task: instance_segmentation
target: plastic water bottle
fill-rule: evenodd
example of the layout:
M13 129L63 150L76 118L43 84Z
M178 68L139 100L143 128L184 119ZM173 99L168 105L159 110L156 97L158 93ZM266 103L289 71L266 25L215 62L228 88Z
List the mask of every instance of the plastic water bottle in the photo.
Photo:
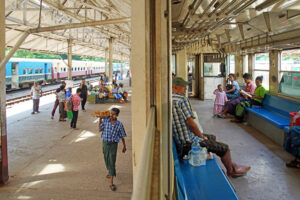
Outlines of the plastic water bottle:
M190 156L189 163L193 166L199 166L206 165L207 151L205 147L204 148L200 147L200 146L199 142L203 139L199 138L195 138L193 141L192 145L191 150L189 153L189 158Z

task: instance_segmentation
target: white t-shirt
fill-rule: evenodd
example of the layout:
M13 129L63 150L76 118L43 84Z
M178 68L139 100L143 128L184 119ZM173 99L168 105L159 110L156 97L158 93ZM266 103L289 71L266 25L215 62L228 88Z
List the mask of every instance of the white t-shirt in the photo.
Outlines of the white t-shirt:
M40 95L42 91L41 86L38 85L37 87L33 86L32 86L31 90L32 94L32 98L35 99L39 99L40 97Z
M61 90L57 95L59 102L64 102L66 99L66 94L65 90Z
M118 90L118 93L122 94L126 91L124 89L120 87Z

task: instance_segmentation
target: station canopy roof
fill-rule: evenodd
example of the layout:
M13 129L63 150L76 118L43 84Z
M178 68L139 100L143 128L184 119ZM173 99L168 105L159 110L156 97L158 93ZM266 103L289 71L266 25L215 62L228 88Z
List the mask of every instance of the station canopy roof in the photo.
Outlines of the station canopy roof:
M276 35L289 32L294 31L294 35L291 33L290 37L300 37L294 30L300 30L300 0L185 0L172 0L172 37L173 51L177 51L190 46L200 41L204 46L208 44L215 47L219 50L225 46L235 46L242 45L247 41L253 41L253 43L268 40L268 42L273 41L280 41L284 37L275 37ZM282 46L270 45L264 48L277 49L287 48L288 46ZM291 42L286 42L286 45L292 45L288 48L299 47L300 42L294 44ZM256 49L259 51L264 49Z
M131 39L130 36L131 26L130 22L131 8L130 0L6 0L6 8L5 12L6 18L6 47L11 48L15 46L17 42L25 32L30 33L19 49L24 49L35 52L54 54L67 54L68 50L68 44L67 40L71 38L72 44L72 54L82 56L105 57L105 49L109 49L109 39L113 37L113 59L126 61L129 60Z

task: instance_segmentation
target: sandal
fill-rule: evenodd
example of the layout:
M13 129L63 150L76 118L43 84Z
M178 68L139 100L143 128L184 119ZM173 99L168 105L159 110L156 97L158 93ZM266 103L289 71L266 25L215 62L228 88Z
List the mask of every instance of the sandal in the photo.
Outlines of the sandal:
M111 190L114 191L117 189L115 185L113 184L111 184L110 187Z
M217 117L220 118L224 119L225 117L221 114L217 114Z
M290 161L289 163L286 163L286 166L292 168L296 168L300 169L300 162L296 160L292 160L294 161Z

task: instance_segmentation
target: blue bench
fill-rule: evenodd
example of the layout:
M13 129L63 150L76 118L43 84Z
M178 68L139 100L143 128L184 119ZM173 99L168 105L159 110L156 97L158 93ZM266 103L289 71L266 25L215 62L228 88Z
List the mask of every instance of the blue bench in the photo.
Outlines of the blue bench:
M256 128L262 132L275 142L283 146L284 140L284 133L283 129L287 126L289 126L290 118L289 112L295 112L300 110L300 103L281 98L267 94L263 101L262 107L258 107L246 108L248 112L248 121L252 126Z
M225 175L215 159L211 160L207 160L206 166L194 167L189 164L187 159L182 163L179 162L177 153L174 141L172 147L173 152L175 173L176 182L178 199L181 200L221 200L239 200L233 188Z

